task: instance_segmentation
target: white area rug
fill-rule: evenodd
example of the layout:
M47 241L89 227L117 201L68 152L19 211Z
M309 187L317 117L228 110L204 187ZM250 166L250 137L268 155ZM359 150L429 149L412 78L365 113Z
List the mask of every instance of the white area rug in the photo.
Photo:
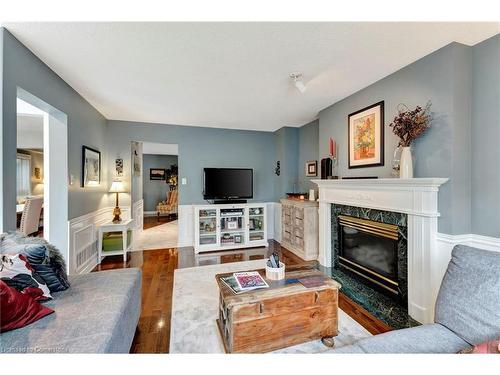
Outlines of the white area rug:
M173 247L177 247L178 239L178 220L173 221L144 230L136 235L133 244L133 251L156 249Z
M218 287L215 278L215 274L263 268L266 260L255 260L251 261L180 269L175 270L174 279L170 341L170 353L224 353L224 348L216 324L218 316ZM335 339L335 348L351 344L361 339L371 336L369 332L345 313L339 309L339 334ZM324 352L330 349L322 344L320 340L310 342L279 350L273 353L317 353Z

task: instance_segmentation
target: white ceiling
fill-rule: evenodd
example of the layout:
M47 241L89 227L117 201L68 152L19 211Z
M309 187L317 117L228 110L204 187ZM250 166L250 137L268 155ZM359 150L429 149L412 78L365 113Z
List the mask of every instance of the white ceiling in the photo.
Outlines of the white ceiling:
M273 131L283 126L300 126L316 118L318 111L453 41L473 45L499 32L499 23L442 23L8 23L4 26L103 114L110 119L215 127ZM291 84L287 74L294 71L303 72L308 91L301 95Z

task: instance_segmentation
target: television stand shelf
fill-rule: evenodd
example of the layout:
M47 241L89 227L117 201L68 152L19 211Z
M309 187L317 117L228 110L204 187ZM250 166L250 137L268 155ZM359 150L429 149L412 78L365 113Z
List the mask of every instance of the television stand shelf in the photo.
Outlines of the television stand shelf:
M194 248L196 253L212 251L268 246L266 222L266 203L235 204L199 205L194 205L194 218L195 240Z

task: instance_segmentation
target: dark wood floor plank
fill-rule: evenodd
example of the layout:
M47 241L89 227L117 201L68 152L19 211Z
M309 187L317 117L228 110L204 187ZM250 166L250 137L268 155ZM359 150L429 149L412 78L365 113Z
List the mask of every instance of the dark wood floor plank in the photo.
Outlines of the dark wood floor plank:
M191 249L185 249L167 248L165 249L151 250L132 252L128 254L127 262L123 262L122 257L106 257L100 265L96 266L93 272L101 270L136 267L142 269L142 298L141 315L131 349L131 353L169 353L170 328L174 272L179 266L179 251L195 251ZM374 335L392 329L373 316L361 307L340 293L339 302L339 307ZM278 251L282 261L288 266L305 264L310 265L316 262L306 262L280 245L275 241L271 241L268 252ZM231 256L221 258L226 261L238 261L238 257Z

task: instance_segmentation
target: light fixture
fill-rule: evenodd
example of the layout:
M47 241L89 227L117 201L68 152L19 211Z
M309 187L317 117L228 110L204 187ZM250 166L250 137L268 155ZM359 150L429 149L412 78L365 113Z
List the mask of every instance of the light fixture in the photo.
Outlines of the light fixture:
M306 86L304 85L302 77L302 73L298 72L294 72L289 74L290 79L293 81L294 85L296 88L300 93L304 93L306 90Z
M109 191L111 193L116 193L116 205L113 211L114 218L112 219L113 223L117 223L121 222L121 217L120 219L121 211L119 207L119 199L118 197L119 193L123 193L126 192L122 181L113 181L111 187Z

